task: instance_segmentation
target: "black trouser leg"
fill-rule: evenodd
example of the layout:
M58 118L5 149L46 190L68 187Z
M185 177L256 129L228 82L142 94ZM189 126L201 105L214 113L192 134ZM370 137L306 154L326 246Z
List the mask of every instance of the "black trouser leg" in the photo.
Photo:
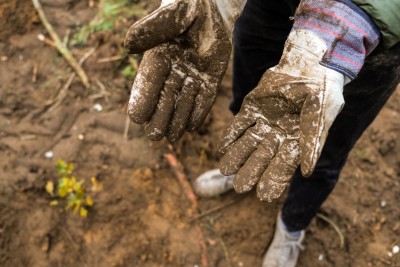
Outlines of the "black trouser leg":
M287 199L282 210L282 218L290 231L296 231L306 228L322 204L334 188L349 152L363 132L374 119L396 87L400 79L400 45L387 52L375 52L367 58L365 65L358 77L344 88L345 106L332 126L326 143L313 175L308 178L303 178L298 170L294 176L289 190ZM233 101L231 105L231 111L237 113L245 95L256 86L265 70L277 64L283 50L283 46L292 25L288 18L293 14L297 1L271 1L249 0L242 15L237 22L234 33L234 60Z
M293 22L288 18L294 14L294 9L287 5L284 0L271 0L267 1L253 0L248 0L244 10L242 14L236 23L234 31L234 51L233 82L233 100L230 106L231 111L235 114L239 111L244 98L258 83L261 77L267 69L274 66L278 63L283 51L284 43L292 26ZM299 1L290 1L294 3Z

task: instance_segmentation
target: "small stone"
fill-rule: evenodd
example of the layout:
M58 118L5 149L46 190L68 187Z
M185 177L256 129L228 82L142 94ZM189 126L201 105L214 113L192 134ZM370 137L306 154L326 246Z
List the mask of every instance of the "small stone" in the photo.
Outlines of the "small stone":
M0 60L4 62L8 60L8 57L6 56L1 56Z
M395 254L399 253L400 251L400 247L397 245L395 245L392 249L392 253Z
M85 136L83 134L79 134L78 136L78 140L82 140L80 141L84 140Z
M44 252L48 252L50 249L50 239L47 235L47 238L46 236L41 246L41 250Z
M49 151L45 152L44 156L47 158L53 158L54 156L54 155L53 151Z
M320 254L318 258L319 262L320 261L324 260L324 255L322 254Z
M97 104L94 105L93 108L95 111L100 112L104 109L103 108L102 105L97 103Z
M386 207L387 203L385 200L382 200L380 204L380 205L382 208Z

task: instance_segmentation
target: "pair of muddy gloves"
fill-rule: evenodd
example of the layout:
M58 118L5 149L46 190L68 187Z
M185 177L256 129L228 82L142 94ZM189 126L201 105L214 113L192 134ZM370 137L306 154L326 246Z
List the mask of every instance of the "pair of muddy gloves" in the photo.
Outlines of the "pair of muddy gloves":
M261 200L272 201L282 194L299 164L304 177L312 174L332 124L344 105L343 88L345 84L355 78L362 66L365 58L379 43L379 32L365 16L357 14L341 1L319 0L302 0L296 12L293 27L285 44L284 51L279 64L267 70L254 90L246 96L240 111L223 135L219 148L225 154L220 163L220 170L225 175L235 174L234 189L240 193L248 191L257 185L257 195ZM246 1L240 0L164 0L158 9L132 26L126 36L125 45L129 53L145 53L132 89L128 110L128 114L133 122L145 125L147 136L154 141L165 137L172 142L179 139L185 131L193 131L199 128L209 112L216 98L218 88L230 58L233 24L240 15Z

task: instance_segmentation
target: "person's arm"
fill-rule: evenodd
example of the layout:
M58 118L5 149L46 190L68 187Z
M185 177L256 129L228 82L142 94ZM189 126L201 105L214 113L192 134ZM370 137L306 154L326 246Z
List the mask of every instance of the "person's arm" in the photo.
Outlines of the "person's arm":
M210 110L215 100L218 88L227 66L231 52L232 29L235 21L240 14L246 1L242 0L163 0L159 9L135 23L129 30L126 36L125 45L128 53L141 53L146 51L133 85L128 107L128 114L133 122L146 125L145 129L149 139L158 140L165 136L171 141L176 140L182 136L185 130L193 131L200 127Z
M262 200L271 201L279 197L287 186L296 169L300 166L303 175L307 177L312 174L326 140L329 129L344 105L343 88L346 83L355 78L362 67L366 56L378 45L380 36L374 24L364 12L347 0L302 0L297 10L293 28L285 44L283 55L278 65L266 71L256 88L246 96L240 111L235 117L233 122L224 133L219 146L224 155L220 163L220 171L225 175L236 174L233 184L236 191L240 193L249 191L257 184L257 195Z

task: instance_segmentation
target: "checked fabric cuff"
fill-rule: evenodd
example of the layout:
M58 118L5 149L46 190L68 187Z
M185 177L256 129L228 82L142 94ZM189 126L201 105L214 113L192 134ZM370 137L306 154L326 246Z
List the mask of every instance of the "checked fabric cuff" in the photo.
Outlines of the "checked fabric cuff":
M328 49L323 58L320 64L324 66L344 74L352 80L356 78L364 63L365 58L376 48L380 40L380 31L374 23L365 12L349 0L302 0L295 15L292 31L302 29L310 30L316 34L326 42Z

